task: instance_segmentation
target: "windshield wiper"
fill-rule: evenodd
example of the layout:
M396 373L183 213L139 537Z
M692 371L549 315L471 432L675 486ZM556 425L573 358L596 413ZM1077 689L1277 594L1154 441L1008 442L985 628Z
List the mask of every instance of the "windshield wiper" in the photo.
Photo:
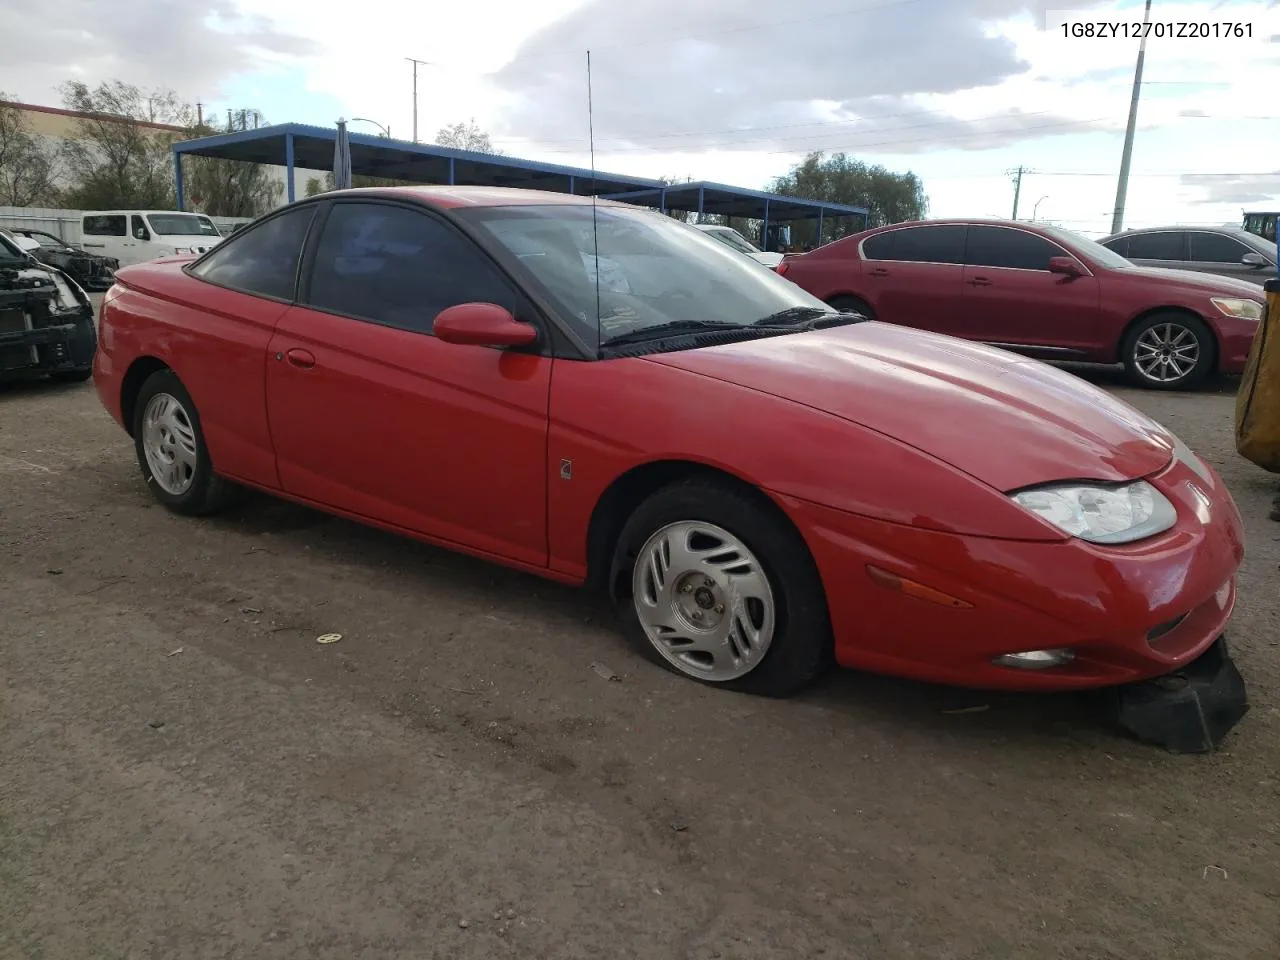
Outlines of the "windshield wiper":
M650 341L673 336L710 332L719 332L739 330L754 330L759 328L754 324L729 323L713 321L691 319L668 322L618 335L602 342L601 347L611 347Z
M800 306L782 310L767 316L755 322L754 327L785 327L792 330L809 330L841 324L855 322L855 318L849 314L819 307Z

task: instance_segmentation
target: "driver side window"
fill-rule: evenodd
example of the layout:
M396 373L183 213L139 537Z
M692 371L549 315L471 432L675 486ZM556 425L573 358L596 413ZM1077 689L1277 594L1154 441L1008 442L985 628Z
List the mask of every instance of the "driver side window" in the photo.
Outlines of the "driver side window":
M406 330L430 334L435 317L448 307L471 302L492 302L519 316L519 300L513 287L467 238L450 226L424 212L392 204L360 202L336 202L329 214L315 256L307 299L308 307Z

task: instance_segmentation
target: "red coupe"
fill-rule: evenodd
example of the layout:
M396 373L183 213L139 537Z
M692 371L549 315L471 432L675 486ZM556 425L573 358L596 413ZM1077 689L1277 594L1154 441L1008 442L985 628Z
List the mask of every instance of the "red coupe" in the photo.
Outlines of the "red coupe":
M444 187L349 190L304 200L269 213L206 254L125 267L104 301L94 379L103 404L132 437L142 472L158 501L179 514L205 514L248 487L565 582L606 588L638 649L677 672L709 683L779 696L798 690L828 663L968 686L1045 690L1113 685L1169 673L1196 658L1222 634L1235 604L1235 574L1242 557L1241 518L1219 475L1160 425L1074 375L995 349L840 312L691 227L642 208L544 192Z
M1123 364L1140 387L1187 390L1212 372L1242 373L1263 310L1264 294L1259 284L1188 271L1140 267L1098 243L1057 227L1010 221L931 220L882 227L846 237L811 252L784 260L777 271L827 303L885 321L974 340L1046 359Z

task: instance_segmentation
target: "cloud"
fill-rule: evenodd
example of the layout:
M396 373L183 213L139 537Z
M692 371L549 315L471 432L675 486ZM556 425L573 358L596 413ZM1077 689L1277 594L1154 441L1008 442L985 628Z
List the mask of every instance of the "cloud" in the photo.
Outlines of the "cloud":
M1069 131L1080 118L1034 110L964 117L922 108L915 99L993 87L1031 70L1009 38L989 28L990 23L1021 14L1043 19L1044 9L1089 5L1085 0L868 0L854 10L809 2L781 5L771 0L704 0L694 7L679 0L592 0L534 34L492 79L512 100L498 120L498 135L515 134L536 142L582 149L587 131L586 48L591 47L596 141L618 151L632 145L650 148L779 150L858 149L893 140L892 152L914 152L945 144L982 150L1055 129Z
M93 84L115 78L149 89L174 89L188 99L216 96L228 77L311 54L315 48L313 42L287 32L262 15L239 13L231 0L111 0L58 0L56 12L29 0L0 0L0 88L20 99L45 104L58 103L58 86L71 78Z
M1180 179L1181 184L1198 190L1200 194L1193 202L1200 204L1236 204L1273 203L1280 194L1280 171L1267 174L1222 175L1202 174L1185 174Z

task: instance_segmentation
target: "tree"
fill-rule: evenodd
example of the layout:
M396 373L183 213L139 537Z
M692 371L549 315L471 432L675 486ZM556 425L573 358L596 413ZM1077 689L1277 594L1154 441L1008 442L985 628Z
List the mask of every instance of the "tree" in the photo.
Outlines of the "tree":
M281 186L264 165L240 161L209 157L192 156L184 162L184 187L195 208L206 214L223 217L255 217L270 210L280 202ZM258 126L264 120L256 110L229 111L227 132ZM210 126L196 124L187 130L183 138L190 139L213 135L216 131Z
M157 91L148 97L137 87L114 79L92 89L81 82L64 83L62 91L65 107L83 115L76 120L77 136L63 140L62 155L70 184L65 201L82 209L139 208L170 209L176 204L170 147L180 131L153 126L159 124L190 126L190 108L171 91Z
M770 188L774 193L808 199L868 207L868 227L919 219L927 215L928 203L921 180L912 172L897 174L880 165L870 165L852 158L841 152L828 157L823 152L813 152L786 175L775 179ZM819 245L862 229L861 224L848 218L827 217L821 239L816 236L817 222L798 222L792 225L792 245Z
M311 177L306 181L305 190L305 197L314 197L326 191L327 187L325 182L318 177ZM329 174L330 180L333 174Z
M441 128L437 133L435 144L450 148L494 155L500 155L501 151L494 148L488 133L480 129L473 119L466 123L458 123Z
M57 194L56 179L56 158L30 130L25 118L6 94L0 91L0 205L23 207L55 203Z

